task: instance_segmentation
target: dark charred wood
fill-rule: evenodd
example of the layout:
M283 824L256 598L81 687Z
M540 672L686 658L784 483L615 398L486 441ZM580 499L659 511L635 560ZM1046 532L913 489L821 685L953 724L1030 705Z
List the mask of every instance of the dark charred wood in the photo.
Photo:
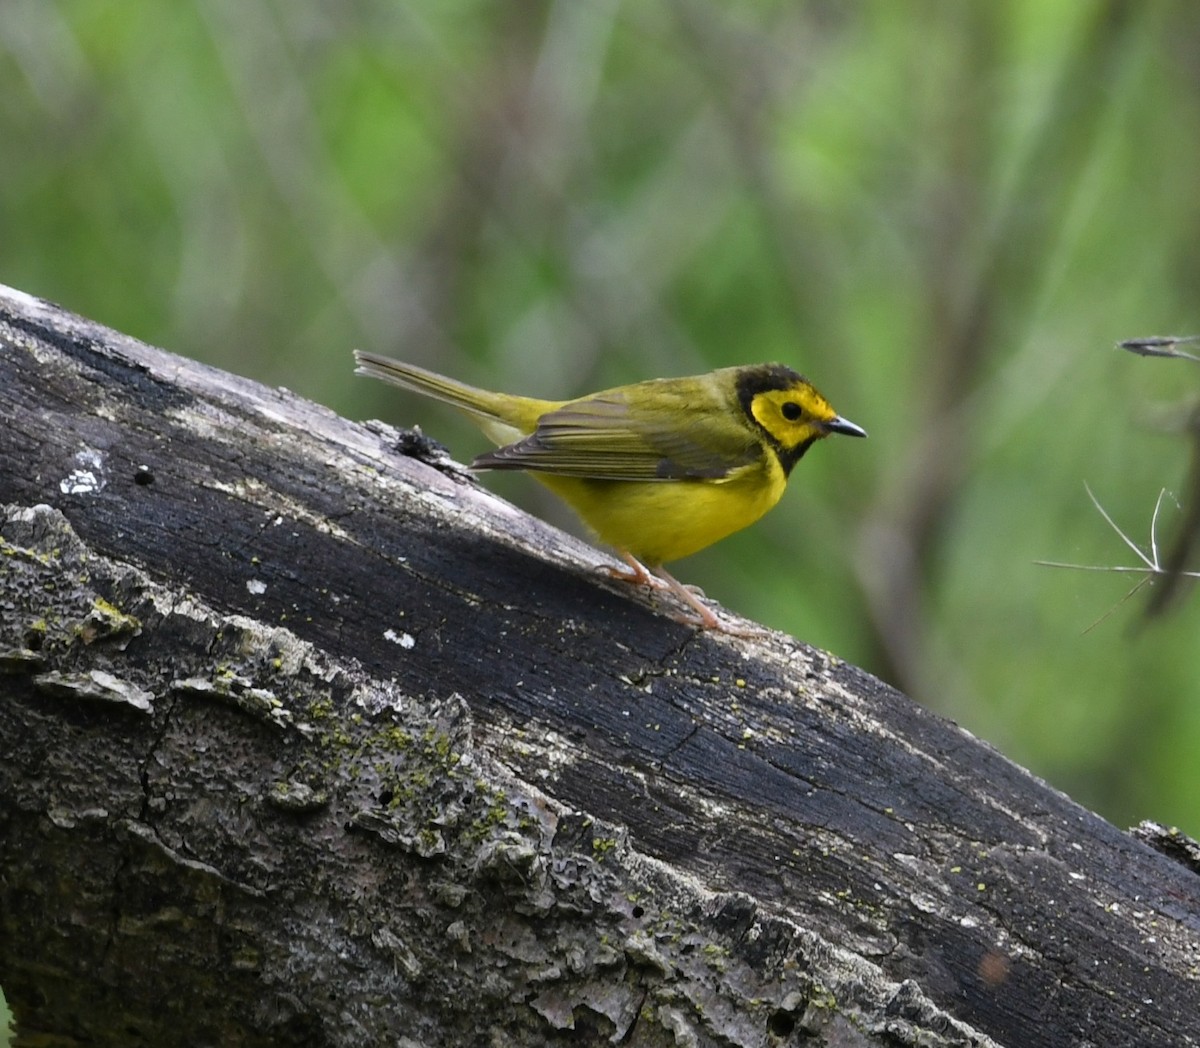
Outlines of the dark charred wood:
M0 292L0 976L27 1045L844 1045L1172 1046L1200 1044L1200 876L1085 810L966 733L852 666L779 634L744 640L697 633L596 573L604 556L491 497L436 447L378 424L356 425L302 399L161 352L17 292Z

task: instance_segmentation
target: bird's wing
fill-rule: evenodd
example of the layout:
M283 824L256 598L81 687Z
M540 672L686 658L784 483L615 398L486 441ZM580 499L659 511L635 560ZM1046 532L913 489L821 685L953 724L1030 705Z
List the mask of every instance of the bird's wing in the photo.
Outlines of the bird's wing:
M752 432L727 414L728 408L700 395L701 403L657 390L652 407L642 403L634 411L621 391L610 391L571 402L541 417L533 433L517 442L477 457L471 466L482 469L521 469L582 478L639 481L662 481L682 479L723 479L760 460L764 451Z

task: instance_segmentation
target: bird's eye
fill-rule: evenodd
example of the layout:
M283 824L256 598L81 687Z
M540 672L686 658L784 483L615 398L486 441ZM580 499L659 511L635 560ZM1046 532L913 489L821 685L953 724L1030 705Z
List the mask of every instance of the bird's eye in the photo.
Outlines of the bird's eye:
M790 421L794 421L800 418L802 414L802 407L797 403L788 401L782 404L781 411L785 419Z

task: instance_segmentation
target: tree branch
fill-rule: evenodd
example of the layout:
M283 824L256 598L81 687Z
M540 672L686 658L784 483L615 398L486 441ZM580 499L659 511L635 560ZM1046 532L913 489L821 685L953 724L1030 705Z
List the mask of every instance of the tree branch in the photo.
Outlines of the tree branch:
M28 1043L309 1045L626 1044L1197 1045L1200 882L1194 872L1088 813L973 738L855 668L781 635L752 643L693 632L597 576L600 554L493 498L429 443L376 424L355 425L296 397L161 352L14 291L0 291L0 728L0 979Z

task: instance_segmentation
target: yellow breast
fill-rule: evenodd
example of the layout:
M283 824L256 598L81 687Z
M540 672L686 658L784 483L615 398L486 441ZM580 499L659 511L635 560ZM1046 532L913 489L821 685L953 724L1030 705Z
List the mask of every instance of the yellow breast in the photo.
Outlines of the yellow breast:
M567 502L602 542L633 555L637 560L652 567L686 557L757 521L778 502L786 486L786 477L775 456L767 454L760 463L719 480L704 479L645 482L598 480L540 474L533 475Z

